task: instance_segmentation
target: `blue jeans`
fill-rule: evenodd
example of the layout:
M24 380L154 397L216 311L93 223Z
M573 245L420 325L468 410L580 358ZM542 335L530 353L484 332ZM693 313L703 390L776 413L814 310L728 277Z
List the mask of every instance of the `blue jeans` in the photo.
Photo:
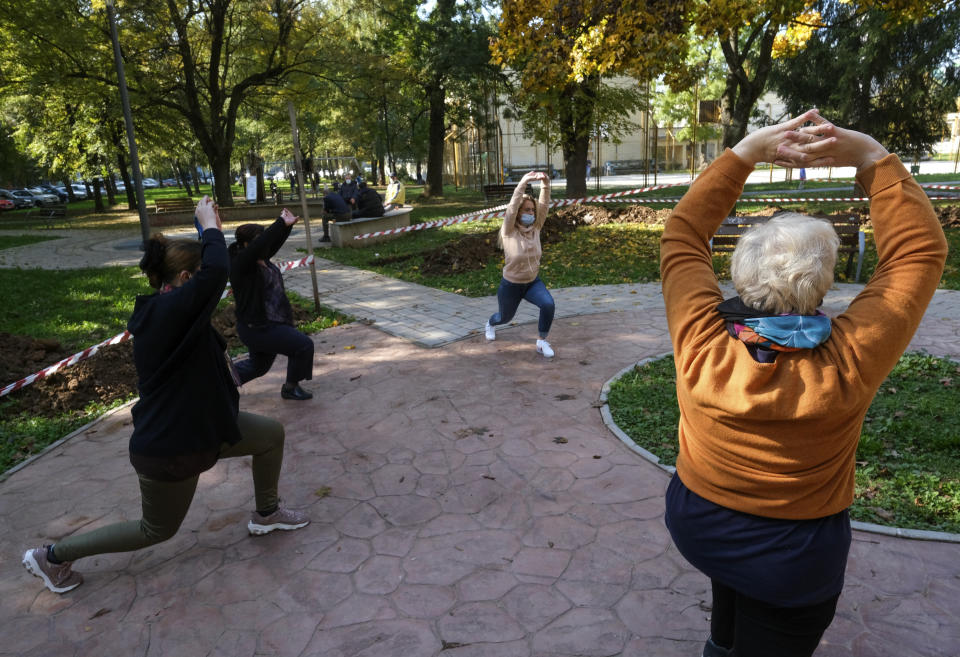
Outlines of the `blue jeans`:
M534 281L527 283L513 283L502 278L497 292L499 311L491 316L489 320L490 325L494 326L507 323L513 319L521 300L525 300L537 306L540 310L538 325L539 334L541 338L546 338L552 324L555 311L554 299L538 276Z

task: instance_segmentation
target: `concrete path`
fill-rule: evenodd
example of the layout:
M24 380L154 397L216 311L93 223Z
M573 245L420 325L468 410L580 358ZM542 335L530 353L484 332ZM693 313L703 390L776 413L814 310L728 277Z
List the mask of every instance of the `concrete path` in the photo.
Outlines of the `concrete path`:
M495 305L493 298L469 300L326 262L317 263L325 303L369 320L318 333L313 401L283 402L278 395L284 363L242 389L241 408L282 419L288 434L281 492L291 506L307 510L314 522L300 531L249 538L244 525L253 500L248 459L225 461L203 475L194 504L176 538L138 553L96 556L77 563L87 582L64 597L50 593L18 563L25 548L139 514L138 483L126 457L131 414L125 409L104 418L0 484L0 655L340 656L547 657L623 655L677 657L698 655L708 630L709 583L676 552L661 521L667 475L626 448L604 427L595 404L603 383L626 365L670 349L657 285L608 286L554 291L560 316L550 337L558 356L549 362L534 353L535 328L529 324L501 330L492 344L477 332ZM955 544L912 541L856 532L838 614L817 655L823 657L956 657L960 643L960 548ZM959 293L939 291L912 346L960 357ZM848 303L859 287L843 286L827 298L834 312ZM305 268L288 276L289 287L310 289ZM61 250L58 260L80 262L82 255Z

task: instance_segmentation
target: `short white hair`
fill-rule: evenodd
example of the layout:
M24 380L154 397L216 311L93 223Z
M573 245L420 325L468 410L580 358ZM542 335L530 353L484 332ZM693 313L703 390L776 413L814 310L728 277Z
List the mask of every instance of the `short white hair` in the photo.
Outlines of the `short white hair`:
M823 297L833 284L839 241L836 231L829 222L798 213L789 212L776 215L767 222L754 226L741 236L732 256L731 273L733 283L743 303L759 310L775 314L795 313L806 315L814 314Z

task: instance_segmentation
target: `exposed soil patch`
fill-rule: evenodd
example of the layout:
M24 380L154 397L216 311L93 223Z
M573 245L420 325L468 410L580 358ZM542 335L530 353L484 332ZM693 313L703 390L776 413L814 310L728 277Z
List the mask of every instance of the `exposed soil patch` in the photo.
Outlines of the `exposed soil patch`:
M21 402L20 409L31 409L31 414L49 417L54 417L65 412L80 411L92 401L107 403L135 394L137 377L133 361L132 340L102 348L90 358L33 383L11 394ZM0 333L0 387L29 375L72 355L55 340L38 340L27 337ZM236 333L235 305L231 304L215 313L211 323L226 339L231 349L243 346ZM295 324L313 320L313 313L294 305L293 310Z

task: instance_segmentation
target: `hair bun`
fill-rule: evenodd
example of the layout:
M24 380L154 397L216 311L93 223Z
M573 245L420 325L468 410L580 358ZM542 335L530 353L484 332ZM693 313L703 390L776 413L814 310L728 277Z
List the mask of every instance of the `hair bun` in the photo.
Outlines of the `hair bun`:
M148 278L150 286L158 290L161 287L163 278L163 268L166 255L167 245L167 240L162 233L155 233L146 242L144 248L144 254L138 266Z

